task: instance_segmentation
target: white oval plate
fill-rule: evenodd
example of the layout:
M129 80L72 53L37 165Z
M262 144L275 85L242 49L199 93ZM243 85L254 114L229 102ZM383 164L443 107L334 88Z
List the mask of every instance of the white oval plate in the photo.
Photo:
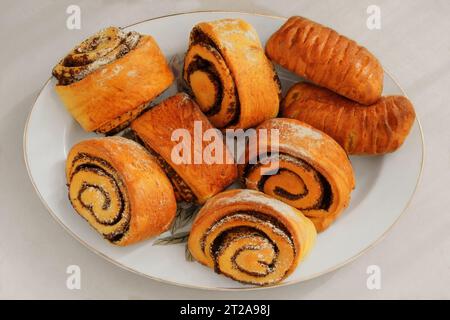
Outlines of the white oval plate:
M50 80L43 88L30 113L24 133L24 154L29 174L39 196L54 218L82 243L93 251L119 266L136 273L158 280L178 285L209 289L247 289L251 288L216 274L198 263L185 261L185 244L162 246L152 246L153 239L126 248L116 247L103 240L72 208L68 200L64 171L66 155L74 143L95 135L85 133L66 111L53 89L56 81ZM423 140L420 125L416 122L408 138L399 151L385 156L373 157L351 157L356 176L356 188L353 193L350 206L336 222L325 232L319 235L315 247L312 252L290 277L280 285L295 283L316 277L336 269L354 259L373 245L390 229L404 211L412 197L419 180L423 163ZM284 18L232 12L195 12L158 18L138 23L127 28L146 34L152 34L169 60L176 54L183 54L187 48L189 32L196 23L223 18L241 18L254 25L264 45L267 38L283 24ZM384 94L405 94L389 74L385 75ZM283 70L279 70L284 91L299 78ZM172 95L176 89L172 87L164 96Z

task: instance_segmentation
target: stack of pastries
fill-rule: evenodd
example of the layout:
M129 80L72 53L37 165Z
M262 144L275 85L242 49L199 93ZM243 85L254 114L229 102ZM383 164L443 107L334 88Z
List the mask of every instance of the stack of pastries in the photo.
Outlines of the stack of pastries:
M402 96L388 96L382 97L383 79L384 72L377 58L365 48L329 28L302 17L295 16L290 18L267 42L266 53L270 59L311 82L298 83L290 88L282 103L281 116L302 121L326 133L338 142L348 154L380 155L397 150L408 135L415 118L414 108L409 100Z
M181 76L187 92L180 92L155 105L151 103L173 83L174 76L164 55L152 37L114 27L103 29L77 46L54 67L53 74L57 81L55 89L68 111L85 131L101 133L106 136L82 141L73 146L67 157L66 174L70 202L77 213L112 244L124 246L139 242L167 231L175 218L178 201L194 203L201 207L193 223L188 240L188 249L197 261L234 280L253 285L272 285L286 279L313 247L317 233L326 230L349 204L355 181L349 154L380 155L397 150L402 145L414 122L415 114L411 102L404 96L383 96L383 70L381 64L368 50L333 30L305 18L290 17L270 38L264 49L254 28L240 18L197 23L191 31ZM249 141L241 161L237 159L222 139L221 130L255 128L257 148L252 148ZM274 62L307 80L293 85L283 98ZM204 135L215 141L215 151L231 161L221 162L195 161L207 146ZM124 129L131 130L134 140L116 136ZM240 182L244 189L225 190L235 182ZM264 159L261 149L278 151ZM259 133L277 131L277 138ZM182 141L182 152L178 149L183 135L193 139Z

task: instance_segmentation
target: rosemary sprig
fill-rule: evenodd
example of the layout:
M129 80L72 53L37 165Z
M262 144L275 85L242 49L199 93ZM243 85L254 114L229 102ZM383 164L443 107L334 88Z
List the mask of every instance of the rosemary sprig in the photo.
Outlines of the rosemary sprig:
M191 262L195 261L194 256L193 258L192 254L189 249L187 244L186 243L185 250L185 257L186 261Z
M176 216L171 226L170 230L172 234L175 234L177 230L178 230L186 226L191 222L198 212L200 208L201 207L191 203L182 202L178 203L177 209Z
M189 235L189 234L190 233L188 231L177 233L169 236L157 239L153 242L153 245L169 245L173 244L186 243L188 239Z
M200 206L191 203L181 202L177 204L177 211L176 216L170 230L171 235L163 238L157 239L154 241L153 245L171 245L175 244L186 243L185 248L185 257L186 261L190 262L195 261L188 247L187 243L189 236L190 231L176 232L176 231L188 225L194 218L198 212L200 208Z
M185 54L178 54L173 56L169 63L169 65L171 68L176 79L176 83L177 91L181 92L185 92L192 96L193 95L189 87L185 81L183 77L183 66Z

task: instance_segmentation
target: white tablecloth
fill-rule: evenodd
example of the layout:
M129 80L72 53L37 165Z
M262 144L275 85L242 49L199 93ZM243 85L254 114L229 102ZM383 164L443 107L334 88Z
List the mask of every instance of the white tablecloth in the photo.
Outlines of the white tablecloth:
M206 1L50 1L10 1L0 2L0 84L0 226L2 234L0 242L0 298L159 298L273 299L348 298L450 298L450 144L450 0L371 1ZM421 184L407 212L382 242L354 262L332 273L307 282L286 287L254 292L212 292L182 288L156 282L120 269L91 252L66 233L50 216L39 200L28 178L23 160L22 137L26 118L36 96L58 58L76 43L103 26L112 25L125 25L152 17L187 11L213 9L243 11L286 16L297 14L306 16L336 28L341 32L369 47L401 84L414 103L424 130L426 145L425 167ZM80 265L82 273L81 290L68 290L66 286L66 267L72 264ZM65 26L67 16L66 9L71 3L81 7L82 30L68 30ZM381 30L370 30L366 27L367 7L373 3L381 8ZM373 263L381 268L381 290L368 290L366 268Z

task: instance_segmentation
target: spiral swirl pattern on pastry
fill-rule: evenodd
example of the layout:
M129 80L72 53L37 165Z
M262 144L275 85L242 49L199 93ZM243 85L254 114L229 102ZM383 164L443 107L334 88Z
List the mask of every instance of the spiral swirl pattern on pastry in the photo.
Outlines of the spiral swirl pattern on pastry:
M97 69L118 59L137 46L140 38L140 34L136 32L125 32L116 27L108 27L98 32L84 41L76 47L54 67L52 74L58 79L59 85L68 85L82 79Z
M138 144L124 138L110 137L83 141L74 146L71 150L67 159L66 174L69 191L69 199L74 209L96 230L103 235L105 239L116 245L127 245L160 233L167 229L175 214L176 204L173 190L167 178L149 154Z
M264 150L272 150L276 147L279 152L271 157L269 161L262 161L263 156L257 148L246 148L253 151L247 151L246 164L240 166L239 170L243 181L248 188L261 191L282 201L300 210L313 221L318 231L322 231L329 226L349 203L351 191L354 187L354 178L351 164L345 152L332 138L302 122L291 119L276 118L265 122L258 127L258 131L267 131L276 130L280 133L278 141L273 141L269 135L259 135L258 146L264 146Z
M189 48L186 54L183 71L183 77L193 94L197 103L214 126L218 128L232 127L247 128L258 124L267 119L275 117L278 112L279 104L280 84L272 65L265 55L256 32L250 24L238 19L225 19L216 21L199 23L193 29L190 36Z
M112 135L126 128L130 122L144 112L152 101L172 84L174 77L166 60L156 41L149 35L141 35L135 31L127 32L115 27L109 27L97 33L83 42L74 49L54 67L53 74L58 80L55 90L69 112L85 131Z
M309 251L314 243L316 234L313 224L299 211L275 199L253 190L231 190L219 194L209 200L199 213L192 227L188 243L189 249L196 260L220 273L243 283L258 285L270 285L281 281L294 271L300 261Z

